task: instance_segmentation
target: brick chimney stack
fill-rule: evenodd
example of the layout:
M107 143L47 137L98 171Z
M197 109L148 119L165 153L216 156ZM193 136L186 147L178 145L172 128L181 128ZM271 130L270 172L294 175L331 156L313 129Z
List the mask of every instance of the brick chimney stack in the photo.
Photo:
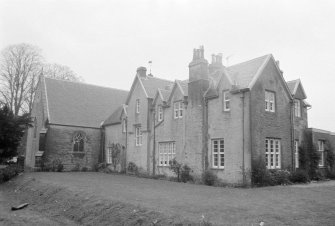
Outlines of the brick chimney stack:
M208 62L204 57L204 47L200 45L199 49L194 49L193 52L193 57L192 61L189 65L189 81L195 81L201 79L208 79Z
M146 78L147 76L146 71L147 71L146 67L140 66L142 67L138 67L137 70L137 75L142 78Z
M209 73L213 73L213 72L222 70L224 66L223 67L222 60L222 53L220 53L216 55L214 54L212 54L212 61L210 65L209 66Z

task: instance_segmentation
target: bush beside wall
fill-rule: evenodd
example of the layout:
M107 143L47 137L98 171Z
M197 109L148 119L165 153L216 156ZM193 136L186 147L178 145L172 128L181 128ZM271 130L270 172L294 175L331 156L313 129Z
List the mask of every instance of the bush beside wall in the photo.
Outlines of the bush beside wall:
M16 176L21 172L23 172L23 168L21 166L17 165L8 165L6 168L0 169L0 184L7 181Z

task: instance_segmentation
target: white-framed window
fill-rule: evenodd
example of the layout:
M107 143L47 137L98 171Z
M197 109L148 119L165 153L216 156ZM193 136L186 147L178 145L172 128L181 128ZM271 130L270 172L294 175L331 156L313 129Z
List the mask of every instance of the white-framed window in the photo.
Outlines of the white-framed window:
M300 100L296 99L294 101L294 108L295 116L297 117L301 117L301 107Z
M299 168L299 141L297 140L295 140L294 143L295 162L295 168Z
M176 145L174 141L170 142L159 142L158 146L159 158L159 166L169 166L169 162L175 158L176 156Z
M230 111L230 95L229 91L224 91L223 94L223 110L226 111Z
M140 113L140 99L136 99L136 113Z
M281 167L281 150L280 139L266 138L265 143L265 159L266 165L268 169L280 169Z
M141 146L142 144L142 133L141 128L140 126L136 126L135 129L135 145L137 146Z
M271 112L275 112L275 94L274 92L266 91L265 92L265 111Z
M175 119L180 118L184 117L183 116L184 104L180 101L176 102L174 104L174 117Z
M163 120L164 114L163 116L164 112L163 114L163 108L160 104L157 108L157 119L159 122Z
M123 119L122 122L122 132L125 133L126 133L127 129L126 126L127 128L127 124L126 119Z
M112 154L113 151L113 148L112 147L108 147L107 150L107 158L106 159L108 164L112 164L112 160L113 160L112 156L113 152Z
M224 139L213 139L212 142L212 168L224 169Z
M318 150L320 154L319 165L318 163L319 167L323 167L325 166L324 161L325 160L324 156L325 158L324 153L324 147L325 141L323 140L318 140Z

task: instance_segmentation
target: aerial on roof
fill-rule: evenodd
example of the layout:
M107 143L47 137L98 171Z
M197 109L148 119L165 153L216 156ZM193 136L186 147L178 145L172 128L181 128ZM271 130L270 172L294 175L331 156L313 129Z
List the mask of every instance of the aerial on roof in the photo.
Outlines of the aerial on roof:
M127 91L82 83L53 79L49 78L45 78L45 85L47 101L47 105L49 118L48 117L49 123L54 124L79 126L88 127L99 128L101 123L112 113L124 103L129 92Z

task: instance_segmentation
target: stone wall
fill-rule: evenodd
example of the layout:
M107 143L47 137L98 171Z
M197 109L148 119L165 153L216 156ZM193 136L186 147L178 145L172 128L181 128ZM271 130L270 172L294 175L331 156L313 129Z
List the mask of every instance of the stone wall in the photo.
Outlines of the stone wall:
M63 163L65 172L74 169L78 164L80 169L86 167L89 169L94 169L95 164L98 163L99 153L100 153L101 131L100 129L90 128L77 127L54 125L49 125L46 141L46 150L43 157L51 161L58 159ZM85 136L84 151L83 153L73 152L73 139L74 135L79 132L83 133Z
M35 166L35 155L39 148L39 144L40 132L42 128L45 128L45 126L47 118L47 114L46 97L45 92L44 79L41 79L37 87L36 94L35 92L35 97L32 109L31 116L33 120L36 118L36 124L32 127L30 127L27 131L27 139L25 149L25 166L29 168L34 168Z
M281 140L281 169L291 169L293 160L292 151L293 151L291 135L291 105L289 95L290 95L285 89L283 80L279 78L281 76L276 69L275 64L271 58L259 78L255 84L251 91L251 125L252 155L252 160L255 163L261 159L265 160L265 138L275 138ZM265 111L265 90L275 92L275 112L269 112Z
M119 144L124 147L126 147L126 133L122 131L122 125L120 122L119 124L115 124L106 126L104 128L105 139L104 150L105 155L104 157L104 161L107 162L108 151L108 147L109 147L113 144ZM120 156L121 162L119 168L119 170L125 170L126 166L126 150L125 148L121 150Z
M246 183L250 183L250 172L251 168L250 163L250 153L249 104L249 92L244 94L244 106L243 103L243 94L241 93L230 94L230 111L223 111L223 91L229 90L231 86L226 77L224 77L219 88L219 97L214 99L209 100L208 105L208 161L209 169L216 173L219 178L228 183L243 184L243 158L244 160L244 170ZM212 139L224 139L224 169L213 168ZM244 112L244 121L243 118L243 110Z
M148 119L150 114L149 110L148 99L145 94L143 89L139 81L137 81L130 99L128 104L127 113L128 113L127 118L127 137L128 135L127 142L127 163L132 162L136 164L139 167L140 171L149 172L150 170L148 166L148 150L150 145L148 144L149 138L150 129L148 126ZM142 146L135 146L135 127L141 125L142 135ZM136 105L136 99L140 99L140 113L136 113L135 109Z
M163 174L169 176L173 176L173 172L169 168L169 166L159 166L159 143L164 142L175 142L176 148L176 154L175 159L180 163L187 163L187 153L185 141L185 135L186 131L185 124L185 118L187 117L186 113L185 104L184 107L183 118L174 118L174 108L173 103L177 101L183 101L184 97L177 86L172 98L170 106L165 107L163 108L164 116L162 121L158 122L156 117L156 125L155 132L152 128L152 136L154 136L153 133L155 133L155 147L152 149L155 149L155 159L156 165L155 169L157 174ZM155 108L156 110L158 105L163 105L162 101L159 97L159 99L156 103ZM153 143L154 138L151 142Z

